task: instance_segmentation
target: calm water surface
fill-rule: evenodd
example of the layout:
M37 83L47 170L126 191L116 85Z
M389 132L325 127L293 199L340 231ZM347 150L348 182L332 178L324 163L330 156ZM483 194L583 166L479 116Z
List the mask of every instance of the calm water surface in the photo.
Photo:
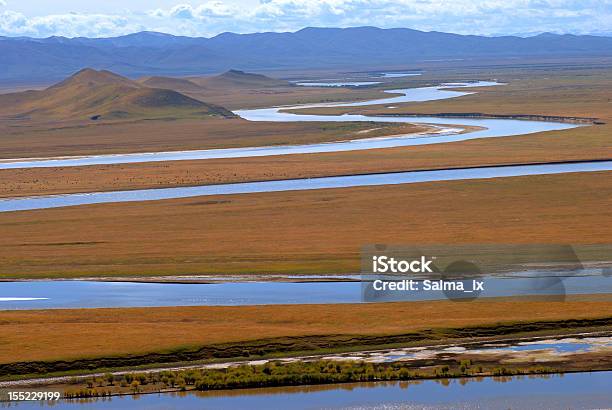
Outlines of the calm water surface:
M388 78L397 78L413 76L419 76L423 74L421 73L414 73L394 72L383 72L385 73L380 73L379 77Z
M204 306L227 305L301 304L346 303L359 303L363 300L378 302L447 299L443 291L430 291L404 294L379 292L376 298L369 296L371 282L308 282L302 283L280 282L233 282L209 284L187 284L79 281L35 281L31 282L0 282L0 309L92 308L98 307ZM485 277L485 291L478 296L485 297L527 295L552 295L608 293L612 291L612 277L592 275L559 278L554 276L532 277Z
M52 404L55 409L285 409L467 409L484 408L493 409L524 408L553 409L571 408L575 409L608 408L612 407L611 372L600 372L541 377L494 378L394 383L381 383L243 390L222 392L149 395L89 401L63 401ZM362 301L362 284L353 282L289 283L267 282L204 284L164 284L73 281L44 282L0 282L0 309L210 305L235 305L305 303L352 303ZM296 115L271 109L237 111L240 116L253 121L370 121L475 125L487 128L473 133L456 134L451 131L425 135L367 139L323 144L98 156L37 161L3 162L0 168L67 166L194 159L242 157L342 151L451 142L475 138L497 137L571 128L576 125L532 121L441 118L433 117L385 117ZM233 193L266 192L481 178L612 170L612 161L607 162L399 173L183 188L69 195L0 201L0 211L24 210L97 203L164 199ZM388 91L400 95L378 100L334 105L339 106L357 106L431 100L457 97L469 93L445 90L441 86ZM553 292L578 293L610 292L610 277L588 276L562 279L550 281ZM485 296L515 295L517 290L533 288L533 278L488 278ZM515 351L554 348L564 353L587 348L587 344L568 342L559 347L559 343L524 344L512 347ZM29 409L44 407L40 402L11 404L10 408ZM382 73L382 77L401 77L419 74L411 73ZM414 300L445 298L442 294L430 293ZM468 86L485 86L494 84L482 82ZM468 85L448 84L454 88Z
M544 175L579 172L612 171L612 160L576 163L509 166L425 171L419 171L313 178L196 186L184 187L70 194L0 199L0 212L21 211L93 204L141 201L148 201L218 195L310 190L367 186L390 185L430 182L496 178L535 175Z
M313 87L346 87L350 86L355 87L371 85L381 84L381 82L375 81L360 81L348 82L296 82L295 84L300 86Z
M254 389L200 393L160 394L120 397L104 400L80 401L60 401L52 406L56 409L179 409L253 410L266 409L346 409L359 410L374 409L387 410L410 409L603 409L612 406L612 392L610 388L612 372L597 372L542 376L443 380L436 381L363 383L355 384ZM41 408L41 403L18 403L14 408L25 409Z

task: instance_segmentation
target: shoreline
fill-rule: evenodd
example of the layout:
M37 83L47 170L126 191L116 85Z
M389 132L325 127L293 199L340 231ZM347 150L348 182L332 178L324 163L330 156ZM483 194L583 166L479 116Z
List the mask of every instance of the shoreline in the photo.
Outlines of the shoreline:
M283 388L302 388L318 386L344 386L365 383L413 382L428 381L455 380L494 378L504 377L508 378L526 376L540 376L544 377L557 375L562 376L566 374L597 373L612 372L612 365L611 367L591 370L575 370L569 369L563 370L542 368L528 368L516 370L511 374L497 374L493 371L489 371L473 374L457 374L425 376L415 375L404 379L400 378L385 378L362 381L355 381L351 380L345 381L333 381L327 382L300 384L284 384L264 386L226 387L204 390L197 389L196 387L190 387L182 388L178 387L166 389L132 392L119 392L102 394L87 396L79 396L77 392L73 397L61 397L59 400L67 401L72 403L81 402L84 400L93 401L109 399L113 397L118 397L133 396L135 400L139 396L144 395L178 393L193 393L198 392L202 393L213 392L218 393L247 391L256 389L265 393L266 389ZM13 401L7 400L0 400L0 403L10 403Z
M251 360L246 359L242 360L219 361L215 360L192 364L164 366L160 367L141 368L137 366L132 370L125 369L106 372L99 371L88 373L7 380L0 381L0 389L16 386L41 386L66 382L72 379L83 380L93 377L102 377L107 374L122 375L145 371L156 373L168 371L180 371L194 369L224 369L235 366L250 365L257 365L272 362L286 360L287 363L297 361L310 361L325 360L331 353L314 353L309 355L293 355L277 356L273 355ZM612 330L606 329L589 332L569 333L556 333L506 338L498 336L478 338L477 340L459 340L455 342L449 341L445 343L431 344L414 343L406 346L406 348L435 349L466 347L465 348L477 349L491 343L514 344L541 341L552 339L565 339L569 338L582 339L597 337L612 337ZM361 355L384 352L390 350L396 350L402 347L392 345L385 347L363 350L348 350L335 352L337 361L340 354L350 354L354 357L346 356L349 361L361 361L353 355ZM402 362L401 359L394 362Z
M262 282L289 283L312 283L335 282L361 282L360 278L353 276L361 276L361 273L347 274L333 274L312 275L305 274L303 278L297 277L301 275L255 274L248 274L231 276L226 274L221 274L218 276L208 274L200 275L173 275L151 276L135 277L137 276L121 276L117 277L107 276L94 277L90 276L84 277L56 278L0 278L0 286L2 283L21 282L51 282L72 281L105 282L143 283L160 284L210 284Z
M243 283L352 283L360 283L369 281L365 276L376 276L375 274L359 272L327 272L312 274L302 274L296 273L290 274L268 273L222 273L216 274L206 273L200 274L152 275L134 276L130 275L120 276L83 276L61 277L0 277L0 284L5 283L38 282L67 282L71 281L136 283L151 284L220 284ZM532 267L521 265L509 270L501 270L484 274L483 277L504 277L509 274L534 271ZM610 262L602 260L583 261L583 270L596 269L609 269ZM539 272L547 273L559 266L554 263L545 264L534 270ZM596 274L579 275L570 274L561 276L596 276ZM427 276L415 276L414 279L427 279ZM606 246L599 244L590 244L594 246Z
M211 344L164 353L156 352L107 357L95 357L69 360L31 361L0 364L0 385L0 389L20 380L41 380L40 374L63 378L80 376L89 378L93 374L104 374L109 372L126 373L137 371L162 371L166 369L185 369L223 366L222 363L236 364L245 363L257 364L261 361L280 360L284 358L320 358L325 356L390 349L441 346L471 346L476 347L495 342L507 343L511 341L522 342L531 340L596 335L611 335L612 316L594 318L520 322L470 326L458 328L434 328L402 334L351 336L337 337L333 335L307 336L272 338Z
M609 156L608 158L601 158L578 160L548 161L537 161L513 163L495 164L478 165L463 167L426 168L420 169L401 169L375 172L361 173L337 174L304 178L261 179L244 182L201 184L172 185L171 188L192 188L212 186L240 185L248 183L273 182L279 181L281 182L300 181L305 179L312 180L324 179L332 177L352 177L371 176L401 173L415 173L437 171L454 171L480 169L495 169L522 166L547 165L563 165L607 162L612 160ZM148 190L161 190L169 188L168 186L158 186L149 188L129 188L118 190L108 190L49 194L31 195L23 197L15 196L0 196L0 202L4 200L31 199L49 197L59 197L67 195L90 194L111 192L124 192Z
M470 113L446 113L432 113L428 114L422 113L385 113L371 114L367 116L386 117L411 117L432 116L444 118L455 118L459 119L464 118L489 119L509 119L531 121L560 122L561 123L592 125L602 125L607 124L599 118L595 117L585 117L565 116L549 115L527 114L508 114ZM358 114L356 113L348 113L351 114Z
M291 147L304 145L325 144L332 144L346 142L356 142L366 140L386 139L390 138L407 137L417 138L422 135L449 133L454 133L461 134L480 130L484 127L456 125L450 126L445 124L425 123L405 123L388 122L384 123L376 123L381 126L377 130L385 127L394 128L400 128L403 126L411 126L425 129L408 133L396 133L373 137L347 139L342 137L327 141L298 144L275 144L259 146L232 146L213 148L207 148L187 150L172 150L137 152L117 153L109 154L69 155L45 157L34 157L0 158L0 166L7 164L18 164L23 162L34 163L52 161L91 159L101 158L124 157L186 154L210 151L237 150L247 150L282 147ZM155 161L123 162L104 164L76 165L80 167L84 166L117 165L132 163L165 162L192 160L199 160L197 159L169 159L171 160ZM36 166L24 167L9 167L0 169L25 169L36 168ZM72 166L74 165L65 165L61 166L51 165L50 168L58 168ZM372 130L360 130L359 132L369 132ZM374 123L374 121L366 121L366 123ZM210 158L203 158L202 160L206 160ZM213 158L216 159L226 159L224 158ZM273 156L276 154L271 154L268 156Z

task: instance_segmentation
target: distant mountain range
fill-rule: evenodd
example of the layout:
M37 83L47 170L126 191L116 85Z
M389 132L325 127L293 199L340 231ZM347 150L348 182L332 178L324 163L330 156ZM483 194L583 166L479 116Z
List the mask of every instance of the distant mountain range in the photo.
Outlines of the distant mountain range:
M170 75L183 76L219 72L234 68L249 70L351 68L418 63L422 60L444 58L481 58L549 56L612 56L612 38L583 35L561 35L546 33L527 38L511 36L489 37L420 31L409 29L383 29L372 27L350 28L306 28L296 32L239 34L224 33L211 38L175 36L156 32L143 32L112 38L76 38L52 37L41 39L22 37L0 37L0 82L48 81L62 78L84 67L110 70L130 77Z

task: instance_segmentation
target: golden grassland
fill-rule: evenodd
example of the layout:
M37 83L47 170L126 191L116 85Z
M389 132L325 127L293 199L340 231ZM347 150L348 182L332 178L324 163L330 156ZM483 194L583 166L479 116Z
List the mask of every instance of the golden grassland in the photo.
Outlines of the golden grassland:
M327 155L323 161L313 161L318 157L314 155L296 155L267 158L218 159L214 160L158 162L77 167L6 169L0 170L0 197L63 193L160 187L246 181L304 176L318 176L343 171L351 172L357 169L377 169L375 163L363 165L360 157L353 157L349 164L336 155ZM255 145L271 143L275 137L279 141L284 138L286 143L302 142L320 142L335 139L375 137L420 132L428 128L409 124L334 123L304 124L289 128L282 133L261 123L254 123L255 127L271 133L266 135L258 135L256 131L251 130L242 134L235 133L236 141L248 141L247 145ZM226 143L233 138L225 133L222 128L215 130L212 126L207 135L211 144ZM193 128L193 144L199 138L197 130ZM163 135L158 128L160 138L159 143L163 141ZM403 155L397 155L401 161ZM154 144L151 138L148 142Z
M204 120L189 119L175 120L148 120L105 122L95 124L79 122L33 123L26 126L12 125L0 122L0 158L21 158L142 152L238 147L322 142L363 137L359 132L379 128L373 134L383 135L424 131L429 127L391 124L387 125L367 123L294 123L250 122L240 119L225 119L210 117Z
M606 129L593 125L594 130L584 131L586 135L577 138L573 130L516 137L492 139L480 139L455 143L345 152L245 158L157 162L79 167L41 168L6 170L0 170L0 197L7 197L100 191L106 191L214 184L369 173L524 163L571 161L612 158L612 149ZM358 136L372 135L383 130L375 130ZM399 130L393 127L383 131L391 133Z
M602 119L606 124L529 135L408 147L346 152L251 158L112 165L75 168L0 170L0 197L60 193L149 188L335 175L517 163L563 161L612 158L612 103L607 89L612 85L612 71L572 71L567 74L537 72L504 74L508 85L475 89L477 94L454 99L413 104L394 104L398 108L388 109L381 106L323 109L340 113L349 110L368 114L417 112L422 113L457 112L473 112L503 114L531 114L594 117ZM251 123L239 120L210 120L205 124L194 121L137 123L131 124L106 124L99 127L71 128L59 132L43 131L40 137L41 144L59 144L51 152L57 154L69 144L71 152L85 153L97 150L105 153L164 149L279 144L317 142L348 138L359 138L406 132L420 131L418 127L369 124L285 124ZM11 149L25 149L20 140L16 139ZM491 73L478 73L483 79ZM9 143L11 137L3 139L5 145ZM249 90L234 90L245 94Z
M354 89L335 87L326 87L322 88L291 86L287 87L245 88L228 86L220 88L207 88L200 92L191 93L187 92L189 96L223 106L231 110L238 109L253 108L326 102L364 100L387 96L378 88L366 88Z
M220 196L149 202L107 204L0 214L0 278L23 278L230 273L334 273L359 271L361 246L372 243L423 244L516 243L609 243L612 238L612 172L587 173L295 192ZM309 336L391 335L444 327L458 328L497 323L611 317L612 303L605 296L568 297L566 302L496 299L463 304L449 301L342 305L143 308L34 311L0 311L0 362L72 359L163 352L206 345L273 338ZM0 171L1 194L55 192L179 185L442 167L602 158L610 156L610 126L603 125L552 133L416 147L331 154L96 167L78 169ZM119 123L19 130L0 138L0 157L166 150L311 142L338 139L379 125L252 124L239 120L207 119L205 123L193 120ZM533 79L520 71L508 73L509 86L478 90L479 95L416 105L402 105L396 112L471 112L570 115L609 118L609 74L554 75L550 81L538 74ZM209 101L230 107L272 105L274 101L341 99L341 94L356 95L352 90L307 90L308 96L267 91L261 93L236 91ZM468 72L461 75L482 78L482 73ZM361 96L381 91L363 90ZM377 108L358 108L371 113Z
M359 269L359 249L366 243L510 243L515 242L608 243L612 240L610 173L562 175L331 190L210 197L155 202L112 204L0 214L0 275L4 277L36 277L275 272L290 273L353 272ZM612 148L610 126L605 124L563 131L426 146L352 152L242 159L178 162L67 169L0 171L1 196L196 184L460 166L609 158ZM445 101L402 105L396 112L478 112L502 114L545 114L597 117L609 121L611 102L607 93L612 77L611 71L559 71L552 73L520 70L502 74L501 79L510 83L506 86L477 89L478 94ZM184 126L185 144L192 149L206 139L208 146L247 145L314 141L362 131L379 125L274 124L237 121L245 126L229 130L222 123L235 120L207 120L206 127ZM77 139L90 140L85 152L99 144L100 149L125 151L130 143L150 151L154 145L170 149L166 138L175 126L159 122L149 126L150 133L127 132L126 145L116 144L127 124L102 124L104 132L89 134L93 127L69 129L57 134L58 139L40 136L44 144L52 144L56 153L63 143L78 151ZM2 138L12 142L14 150L28 146L17 139ZM470 72L473 78L488 78L492 73ZM373 112L379 108L358 107L360 111Z
M200 119L173 117L172 112L164 119L103 121L3 119L0 123L0 158L116 153L295 143L327 141L351 136L350 131L344 135L326 135L326 130L334 126L330 124L255 124L239 120L227 120L211 117ZM396 109L360 107L351 109L366 113L445 112L478 112L502 114L543 114L610 117L610 98L606 92L612 80L610 71L570 70L558 72L544 72L526 69L517 73L505 68L494 74L510 84L504 86L476 89L478 94L451 100L398 105ZM380 90L391 85L384 85L379 87L362 89L291 87L276 87L261 89L238 88L209 90L209 94L198 95L194 97L230 108L266 107L281 104L367 99L389 96ZM475 69L466 71L433 73L408 80L399 79L393 83L393 88L424 86L450 80L489 78L493 75L490 70ZM348 109L336 108L325 111L343 112ZM589 147L588 134L583 147ZM597 139L593 148L599 147Z
M31 157L153 151L313 142L319 142L349 137L351 132L369 127L362 124L255 124L238 119L221 118L231 114L222 107L209 105L209 98L224 104L229 101L231 108L248 106L254 102L264 106L360 98L372 98L381 94L380 90L318 89L286 85L265 86L234 86L220 75L222 87L203 88L193 99L172 90L147 88L138 83L109 72L90 70L84 70L43 91L33 91L14 94L0 94L0 158ZM168 79L173 84L180 80ZM139 98L143 92L148 98ZM97 113L95 121L89 118ZM122 98L111 98L118 95Z
M0 277L9 278L21 277L134 276L211 273L314 273L359 271L360 248L365 244L377 243L406 244L561 243L576 244L609 243L612 236L612 191L609 172L598 172L508 178L289 192L232 195L146 202L105 204L19 212L0 213Z
M152 308L50 310L26 311L0 311L0 363L6 363L41 360L66 360L90 357L104 357L170 351L181 348L291 336L393 335L434 328L455 328L491 324L608 317L612 314L612 302L604 295L587 297L569 296L565 302L492 300L463 303L446 301L368 304L309 305L307 309L302 305L221 307L174 307Z
M388 108L388 104L353 107L333 107L302 109L301 112L325 114L335 113L391 114L420 113L418 114L455 113L523 114L589 117L612 118L612 110L610 106L612 99L608 90L612 87L612 70L589 70L571 69L553 72L525 69L517 72L497 71L474 71L472 79L489 79L494 76L497 81L506 84L488 87L460 88L459 91L475 93L457 98L422 102L393 104L393 108Z

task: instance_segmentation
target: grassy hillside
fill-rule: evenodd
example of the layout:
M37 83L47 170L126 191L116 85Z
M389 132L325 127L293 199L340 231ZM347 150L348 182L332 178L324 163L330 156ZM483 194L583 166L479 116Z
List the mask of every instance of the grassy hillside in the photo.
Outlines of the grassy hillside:
M265 107L280 105L298 104L307 102L344 101L351 99L363 99L379 97L383 93L379 90L330 89L322 90L296 86L291 82L270 77L264 75L231 69L221 74L210 76L176 77L157 76L143 77L138 80L139 84L149 87L173 90L200 101L204 101L234 109Z
M204 96L208 93L213 95L220 90L234 90L257 89L277 87L287 87L293 85L287 81L271 78L261 74L249 73L238 70L229 70L221 74L214 76L180 78L157 76L144 77L138 80L138 83L148 87L172 90L189 94L203 95Z
M0 96L0 108L5 115L19 119L75 119L106 120L130 118L179 118L208 116L233 117L231 112L222 107L206 103L172 90L159 88L152 88L105 70L83 69L65 80L42 91L30 91Z
M257 88L274 87L291 86L289 82L268 77L264 75L246 72L232 69L216 76L206 77L196 77L188 78L191 82L205 88L217 89L221 88L225 89L230 88Z
M148 87L164 89L168 89L181 92L199 92L203 91L203 87L187 79L157 76L152 76L150 77L145 77L138 80L139 83Z

